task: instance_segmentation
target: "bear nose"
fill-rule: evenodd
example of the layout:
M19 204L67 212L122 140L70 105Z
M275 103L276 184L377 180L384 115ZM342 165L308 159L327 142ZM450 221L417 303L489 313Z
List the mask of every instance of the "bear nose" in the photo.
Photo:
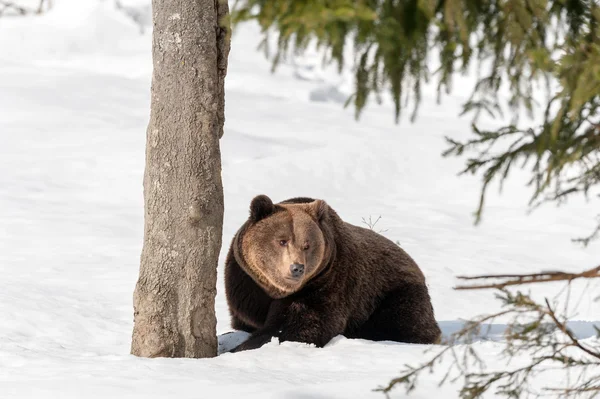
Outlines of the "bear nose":
M290 267L291 276L294 278L298 278L302 276L304 273L304 266L303 264L293 263Z

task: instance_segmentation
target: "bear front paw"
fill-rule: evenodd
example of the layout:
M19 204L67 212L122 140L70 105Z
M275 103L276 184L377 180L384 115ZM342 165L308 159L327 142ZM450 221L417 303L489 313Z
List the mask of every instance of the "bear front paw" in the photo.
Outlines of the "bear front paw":
M241 351L257 349L270 342L273 337L271 334L263 334L259 335L254 335L230 351L232 353L241 352Z
M300 330L288 331L283 330L279 335L279 342L282 343L287 341L294 342L299 342L303 343L312 344L319 348L324 346L328 343L330 339L324 336L323 332L312 329L305 330L304 328Z

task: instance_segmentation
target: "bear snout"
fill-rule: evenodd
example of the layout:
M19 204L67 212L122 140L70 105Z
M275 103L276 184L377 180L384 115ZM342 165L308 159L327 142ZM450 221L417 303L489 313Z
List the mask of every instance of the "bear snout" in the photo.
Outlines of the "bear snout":
M291 276L296 279L297 279L303 276L305 267L304 268L304 264L294 263L290 265L290 270Z

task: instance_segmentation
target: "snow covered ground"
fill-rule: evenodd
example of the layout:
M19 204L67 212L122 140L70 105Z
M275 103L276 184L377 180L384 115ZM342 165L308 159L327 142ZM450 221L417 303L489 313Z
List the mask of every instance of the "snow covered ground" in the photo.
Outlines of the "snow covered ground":
M145 134L149 113L150 37L109 1L83 0L56 0L54 9L45 16L0 19L0 398L161 398L284 398L305 399L384 397L370 390L389 381L404 365L424 358L422 346L349 340L339 337L322 350L294 343L268 345L258 351L222 355L214 359L141 359L128 355L132 325L132 294L138 271L143 228L142 188ZM470 92L469 77L455 82L455 95L435 106L433 89L428 88L417 123L394 125L390 106L371 106L357 124L350 109L344 110L339 100L349 92L351 78L320 69L317 55L281 66L276 74L270 74L270 63L254 50L260 40L258 28L250 24L235 31L226 90L226 127L222 147L226 207L223 256L237 227L245 220L251 197L264 192L276 201L297 195L323 198L347 221L360 225L362 218L382 217L376 228L401 245L417 260L427 276L436 314L447 334L455 330L458 319L492 311L499 306L490 292L453 292L456 275L507 272L532 272L551 269L579 270L599 263L600 243L583 250L569 241L593 228L592 207L576 200L561 208L545 207L527 216L526 205L529 193L523 186L524 177L516 174L501 196L490 197L482 226L473 226L472 214L478 197L479 181L472 177L456 177L464 161L440 158L446 134L459 139L469 133L470 119L457 117L460 103ZM591 301L600 286L594 285L584 294L575 319L589 322L576 325L581 337L591 336L591 322L600 320L600 303ZM457 386L437 387L438 375L427 375L414 395L420 398L455 397ZM217 299L218 334L231 331L221 279ZM495 365L500 343L483 342L476 344ZM561 286L550 285L536 289L536 295L553 295ZM130 0L121 3L144 7L147 0Z

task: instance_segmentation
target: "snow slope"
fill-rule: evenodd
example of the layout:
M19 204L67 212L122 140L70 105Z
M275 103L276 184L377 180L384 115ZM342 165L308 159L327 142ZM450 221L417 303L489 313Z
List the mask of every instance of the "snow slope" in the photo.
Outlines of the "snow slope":
M322 350L295 343L270 344L258 351L222 355L215 359L139 359L128 355L132 325L132 294L138 271L143 225L142 190L145 132L149 114L150 36L110 3L91 0L57 0L53 11L42 17L0 19L0 321L0 398L161 397L196 398L346 398L383 397L370 390L388 381L405 364L423 359L423 346L377 343L339 338ZM319 67L319 58L312 53L295 64L283 64L274 76L266 59L254 50L260 40L258 28L249 24L238 29L233 40L226 94L226 130L222 145L225 198L224 254L237 227L245 220L251 197L264 192L276 201L298 195L324 198L347 221L360 225L363 218L383 216L375 228L397 241L417 260L427 276L436 314L447 334L457 328L456 320L491 311L498 306L490 292L453 292L454 277L463 274L536 271L551 269L576 270L599 263L600 244L582 249L569 241L593 228L593 207L577 200L560 209L548 207L526 215L527 191L522 187L523 177L517 173L502 195L490 198L482 226L473 227L472 214L478 197L479 181L472 177L456 177L463 161L440 158L446 134L459 139L469 133L470 120L457 117L461 100L469 93L471 78L457 80L454 96L435 106L433 91L429 89L416 124L394 124L390 106L371 106L357 124L339 102L352 83L347 73L341 77ZM438 375L427 375L414 397L455 397L456 386L435 387ZM600 321L600 303L591 301L599 287L594 285L584 295L575 320ZM219 280L217 302L218 334L230 331L222 280ZM491 341L477 344L494 364L500 345ZM561 286L551 285L536 290L536 295L553 295ZM591 323L578 324L580 336L591 336ZM146 6L146 0L134 0L128 4ZM228 346L231 335L221 341Z

